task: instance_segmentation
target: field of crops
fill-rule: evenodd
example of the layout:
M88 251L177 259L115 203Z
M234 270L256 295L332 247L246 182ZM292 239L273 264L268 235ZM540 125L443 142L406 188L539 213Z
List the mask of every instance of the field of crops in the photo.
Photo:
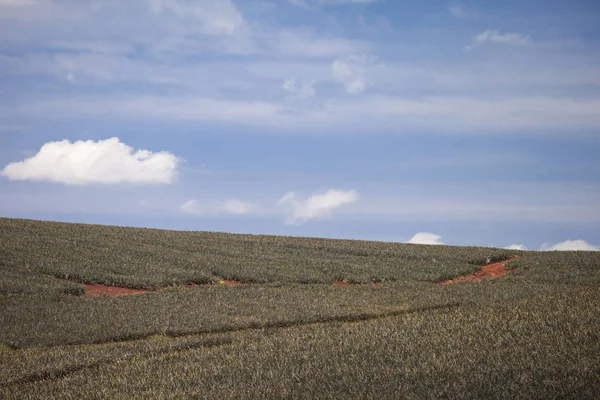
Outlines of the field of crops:
M523 252L489 248L411 245L394 243L156 230L0 219L0 397L13 398L387 398L596 398L600 385L600 254L592 252ZM473 272L483 264L518 256L507 264L510 274L473 283L439 285L440 281ZM86 297L84 282L155 290L141 295ZM238 280L244 285L188 285L218 282L223 279ZM346 286L332 285L338 280L354 284Z

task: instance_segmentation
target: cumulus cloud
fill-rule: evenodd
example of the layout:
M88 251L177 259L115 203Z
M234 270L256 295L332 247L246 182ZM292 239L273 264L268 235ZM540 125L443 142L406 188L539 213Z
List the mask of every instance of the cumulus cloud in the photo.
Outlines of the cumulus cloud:
M315 82L314 80L308 81L299 80L296 76L292 78L284 81L282 87L284 90L293 94L297 97L302 99L311 97L316 94Z
M518 33L505 33L503 34L496 30L487 30L473 37L473 44L465 47L467 50L471 50L473 48L478 45L482 45L487 43L491 43L511 45L525 45L530 42L529 35L526 36L522 34Z
M331 68L334 80L343 85L348 94L358 94L364 92L366 89L366 83L364 75L364 66L368 63L368 59L366 55L359 56L352 56L344 60L337 60L332 63Z
M168 184L173 182L177 175L177 167L180 160L173 154L165 151L155 152L133 149L115 137L95 142L91 140L71 142L67 140L45 143L37 154L20 162L9 163L0 174L12 180L32 180L57 182L74 185L82 185L94 183L108 184L123 183L150 184Z
M528 249L523 245L521 244L514 244L507 247L505 247L505 249L514 250L520 250L524 251Z
M235 215L241 215L250 214L256 212L257 208L254 204L245 202L235 198L231 198L221 202L204 203L194 199L187 201L181 205L180 210L185 213L197 216L214 216L226 214Z
M168 11L175 13L178 17L190 17L195 19L199 23L201 28L204 33L212 35L231 35L245 23L242 15L231 0L197 0L193 1L187 0L150 0L150 8L154 13L159 14Z
M304 199L299 199L297 195L293 192L286 193L278 202L277 206L285 210L288 216L286 222L294 224L300 224L312 219L330 217L333 211L344 205L353 203L358 200L359 196L357 190L344 191L342 190L330 189L321 194L316 194Z
M436 245L443 245L444 243L440 240L442 236L432 233L425 232L421 232L414 235L407 243L415 244Z
M541 250L546 251L600 251L600 246L596 246L590 244L584 240L568 240L552 245L546 244L542 245Z

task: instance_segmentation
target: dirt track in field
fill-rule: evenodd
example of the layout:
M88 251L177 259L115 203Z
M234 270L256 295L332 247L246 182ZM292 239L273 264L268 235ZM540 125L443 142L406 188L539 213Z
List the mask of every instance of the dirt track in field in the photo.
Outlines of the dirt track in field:
M505 264L517 257L513 257L506 260L486 265L474 273L453 278L438 283L444 285L453 283L464 282L477 282L483 279L494 277L499 277L507 274L511 271L505 268ZM110 296L117 296L132 295L155 292L158 290L134 289L124 287L101 285L103 284L85 284L85 297ZM184 288L194 288L206 286L215 286L219 285L226 286L232 286L245 285L241 282L232 280L219 280L215 282L204 284L195 284L183 285ZM339 286L352 286L356 284L343 280L335 280L332 285Z
M462 282L476 282L486 278L503 276L511 272L504 265L510 261L515 259L515 256L506 260L486 265L481 268L482 269L474 273L458 277L440 282L440 284L448 284Z
M147 293L153 291L141 289L134 289L122 287L112 286L108 286L100 284L84 284L85 288L85 296L90 297L95 297L103 295L112 296L134 295L139 294Z
M85 297L95 297L103 295L113 297L118 296L133 295L156 292L159 290L137 289L115 286L110 286L93 283L91 284L84 284L85 288ZM244 283L232 280L219 280L213 283L201 284L194 284L182 285L182 287L190 289L192 288L210 286L232 286L243 285Z

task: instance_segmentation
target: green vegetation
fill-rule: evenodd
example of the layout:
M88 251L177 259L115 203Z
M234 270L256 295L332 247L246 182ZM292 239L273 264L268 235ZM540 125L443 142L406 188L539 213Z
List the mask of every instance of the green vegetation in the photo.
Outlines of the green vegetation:
M391 243L154 230L0 219L0 341L8 351L0 351L0 398L368 398L541 398L594 398L600 387L600 255L590 252L519 252L488 248L408 245ZM438 281L474 271L479 265L519 254L510 264L511 274L478 282L438 285ZM162 290L134 296L85 298L83 286L75 282L92 282ZM222 277L252 283L239 286L200 286L185 289L181 284L216 281ZM331 282L344 279L361 284L334 287Z
M237 280L245 282L324 283L345 279L354 282L368 282L386 280L410 280L437 281L474 271L488 259L502 259L519 252L496 249L468 248L440 246L426 248L416 245L377 242L228 234L224 233L186 232L56 223L44 223L22 220L0 219L0 260L8 266L81 282L91 282L139 288L154 288L178 284L210 282L220 278Z

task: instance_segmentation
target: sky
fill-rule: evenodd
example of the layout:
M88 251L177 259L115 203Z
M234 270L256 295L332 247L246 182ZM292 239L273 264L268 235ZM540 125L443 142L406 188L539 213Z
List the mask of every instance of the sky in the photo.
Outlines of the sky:
M358 239L417 243L525 248L532 250L600 250L600 2L593 0L461 1L369 0L0 0L0 216L158 228Z

